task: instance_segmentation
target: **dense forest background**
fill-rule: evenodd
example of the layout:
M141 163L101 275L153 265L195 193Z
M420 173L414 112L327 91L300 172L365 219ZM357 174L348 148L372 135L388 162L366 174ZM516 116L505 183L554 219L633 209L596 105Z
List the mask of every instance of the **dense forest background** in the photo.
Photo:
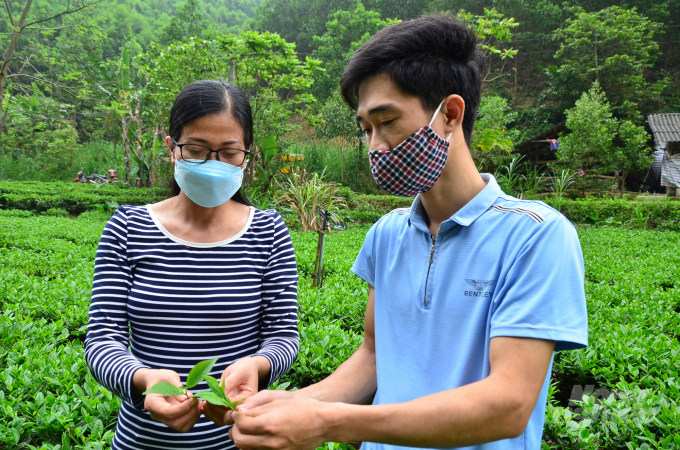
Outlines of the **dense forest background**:
M398 20L408 20L430 12L449 11L469 21L481 34L487 57L487 69L476 149L490 167L505 161L512 146L567 119L568 112L596 81L611 117L642 127L649 113L680 112L680 0L570 0L364 0L141 0L9 0L0 14L0 51L3 57L0 75L0 179L69 179L79 169L101 173L112 166L139 185L153 185L167 169L159 152L169 104L183 81L204 77L223 77L248 88L251 100L262 107L259 140L272 135L279 153L305 142L315 141L316 146L355 147L359 141L350 113L339 100L336 87L343 67L353 50L379 29ZM250 83L262 74L245 72L267 60L276 62L271 74L281 77L265 86ZM298 82L284 85L285 73L294 74ZM258 163L265 169L270 158L263 151ZM284 121L286 126L273 125L271 120Z

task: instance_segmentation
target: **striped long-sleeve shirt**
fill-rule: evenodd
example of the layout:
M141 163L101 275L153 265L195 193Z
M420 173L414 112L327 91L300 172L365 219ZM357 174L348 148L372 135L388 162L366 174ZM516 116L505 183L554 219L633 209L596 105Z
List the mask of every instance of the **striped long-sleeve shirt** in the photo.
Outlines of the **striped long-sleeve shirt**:
M296 359L299 343L297 324L297 275L295 257L288 230L277 212L251 209L247 223L237 235L225 241L207 244L186 242L168 233L157 219L150 206L122 206L106 224L97 251L87 336L85 347L87 364L96 380L123 400L112 448L141 450L172 449L226 449L235 447L227 435L229 427L218 427L203 417L187 434L179 433L152 419L143 408L144 397L132 390L133 373L140 368L176 370L184 384L191 368L199 361L219 357L210 375L219 379L226 367L240 358L256 355L265 356L271 362L270 384L287 371ZM209 390L204 381L192 390Z

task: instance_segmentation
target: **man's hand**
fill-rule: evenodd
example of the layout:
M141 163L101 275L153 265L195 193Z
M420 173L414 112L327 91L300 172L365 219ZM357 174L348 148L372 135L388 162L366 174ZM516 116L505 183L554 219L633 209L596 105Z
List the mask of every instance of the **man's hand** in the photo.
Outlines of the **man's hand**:
M247 403L240 407L233 415L235 424L228 434L238 449L304 450L313 450L328 439L324 436L329 429L324 419L331 408L338 408L340 404L323 402L309 398L296 398L289 392L285 394L279 394L287 391L267 391L274 393L251 398L250 406L264 402L261 406L256 406L249 409ZM270 402L266 401L277 397L289 397L282 400L278 398Z
M147 394L145 398L144 407L150 414L153 420L160 422L177 431L183 432L187 432L196 424L200 417L199 404L198 400L194 398L190 398L184 395L169 396L165 396L158 394ZM182 385L179 375L175 371L169 370L162 370L140 369L134 374L134 382L136 387L144 387L140 390L144 391L157 383L165 381L177 386Z
M246 357L235 362L225 369L221 378L221 384L226 396L232 401L248 398L257 393L258 389L260 368L256 359L251 357ZM221 426L233 424L232 414L233 410L217 405L212 405L202 400L201 405L201 409L206 418Z
M274 401L290 399L296 397L295 392L283 390L263 390L253 396L248 398L242 403L237 406L238 411L244 411L268 404Z

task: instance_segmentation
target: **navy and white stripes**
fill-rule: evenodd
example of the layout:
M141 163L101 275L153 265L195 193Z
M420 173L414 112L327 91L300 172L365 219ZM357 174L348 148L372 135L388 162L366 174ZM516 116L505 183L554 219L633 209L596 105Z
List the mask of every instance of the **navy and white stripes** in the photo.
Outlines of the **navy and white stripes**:
M189 433L181 434L153 420L143 408L143 397L132 391L132 376L139 367L176 370L184 384L189 371L198 361L219 357L211 375L219 379L226 366L245 356L262 355L271 362L270 384L290 368L296 359L299 343L297 324L297 275L295 257L289 234L280 216L274 211L251 210L248 222L240 233L228 240L212 244L192 244L170 235L156 219L150 207L122 206L112 217L103 232L97 252L87 337L85 346L87 363L95 379L124 400L112 448L141 450L190 448L211 450L234 448L227 436L228 427L219 428L203 417ZM194 390L208 390L202 382Z

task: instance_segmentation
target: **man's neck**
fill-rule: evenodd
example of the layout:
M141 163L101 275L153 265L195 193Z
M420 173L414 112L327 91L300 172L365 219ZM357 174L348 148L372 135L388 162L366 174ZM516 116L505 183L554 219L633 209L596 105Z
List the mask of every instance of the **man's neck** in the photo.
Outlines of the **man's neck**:
M446 164L441 176L433 188L427 192L419 195L428 219L428 227L433 236L437 235L441 223L448 219L464 206L486 187L486 184L479 174L464 139L453 140L451 142Z

